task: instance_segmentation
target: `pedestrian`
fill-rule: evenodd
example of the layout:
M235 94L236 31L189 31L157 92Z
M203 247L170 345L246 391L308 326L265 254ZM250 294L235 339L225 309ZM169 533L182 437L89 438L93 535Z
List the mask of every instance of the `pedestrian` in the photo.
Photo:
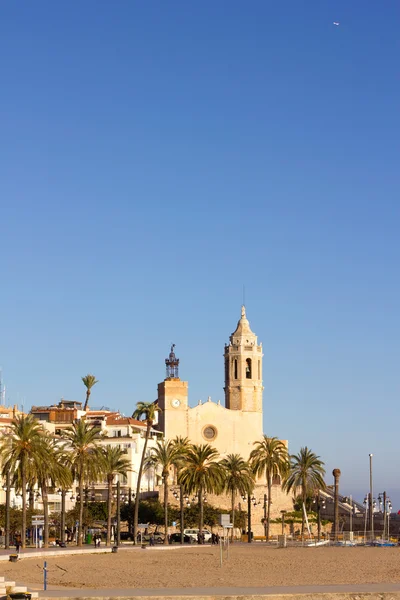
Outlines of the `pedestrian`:
M98 534L97 537L97 546L99 549L101 542L101 534Z
M199 531L197 534L197 542L200 546L201 542L201 536Z
M154 546L155 544L155 542L154 533L151 533L150 536L150 546Z
M214 545L215 545L216 542L215 537L216 537L214 531L211 536L211 544Z
M22 541L21 535L19 534L17 534L15 540L16 551L18 555L20 553L20 549Z
M95 547L97 547L97 534L94 534L93 537L93 542Z
M220 537L218 533L215 535L215 543L218 545L220 541Z

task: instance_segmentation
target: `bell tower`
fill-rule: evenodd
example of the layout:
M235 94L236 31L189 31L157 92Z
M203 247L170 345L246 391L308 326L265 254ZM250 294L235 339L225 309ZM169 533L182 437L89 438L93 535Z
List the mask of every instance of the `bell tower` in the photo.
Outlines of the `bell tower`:
M176 357L175 350L175 344L172 344L168 358L165 359L166 375L164 381L158 384L158 405L161 410L159 414L157 428L162 431L167 438L171 439L178 435L187 436L188 382L181 381L179 377L179 358Z
M225 363L225 405L227 409L262 413L262 395L263 391L262 378L262 344L258 345L256 335L251 331L249 322L246 316L245 306L242 306L240 319L235 330L230 337L230 342L225 347L224 357Z

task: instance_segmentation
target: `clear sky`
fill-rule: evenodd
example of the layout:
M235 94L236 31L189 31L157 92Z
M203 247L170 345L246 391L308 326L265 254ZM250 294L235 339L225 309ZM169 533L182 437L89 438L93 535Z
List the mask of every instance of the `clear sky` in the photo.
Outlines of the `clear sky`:
M288 439L293 453L306 444L325 460L329 484L333 467L342 469L341 490L362 499L369 486L368 454L373 451L375 490L391 493L395 509L400 509L399 405L400 389L399 179L400 121L400 6L398 0L272 1L103 0L14 2L5 0L0 6L0 254L0 359L9 403L46 404L66 399L85 399L81 376L92 371L99 380L92 393L92 404L111 406L130 415L137 401L154 400L171 341L181 361L181 377L189 382L191 405L208 396L223 400L223 348L239 317L244 284L248 318L264 347L264 432Z

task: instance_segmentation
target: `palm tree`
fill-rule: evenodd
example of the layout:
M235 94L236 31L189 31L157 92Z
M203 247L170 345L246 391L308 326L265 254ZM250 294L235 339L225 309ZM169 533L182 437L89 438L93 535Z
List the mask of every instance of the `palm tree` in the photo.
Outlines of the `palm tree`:
M146 425L146 429L145 440L137 480L137 487L135 501L134 513L133 532L134 542L136 545L137 539L139 504L139 500L141 481L148 442L152 426L156 418L156 413L160 410L156 402L147 403L145 402L138 402L135 410L132 416L132 418L143 421Z
M99 381L95 379L95 375L89 374L81 378L86 388L86 400L84 406L84 410L86 411L88 407L90 395L91 393L91 388Z
M80 420L62 431L61 435L66 442L65 448L67 459L74 477L78 482L79 500L78 546L82 546L83 540L83 519L84 497L84 483L98 480L101 473L101 457L98 442L100 435L100 429Z
M175 464L176 474L176 481L179 482L179 477L180 471L184 465L185 457L191 445L188 437L176 436L173 441L178 450L179 457ZM179 494L180 508L180 528L181 544L184 544L184 495L185 491L184 487L181 483L179 486L180 490Z
M179 481L188 493L197 493L199 505L199 528L200 540L202 539L203 523L203 495L205 492L218 494L222 493L224 485L224 472L221 466L217 461L218 456L218 451L208 444L202 445L194 445L189 448L185 457L185 463L180 472Z
M34 477L34 466L41 458L44 459L46 454L45 447L43 443L44 435L44 430L40 423L30 415L16 416L12 423L9 434L3 444L1 451L2 473L4 477L8 472L12 473L12 484L22 493L22 529L21 533L22 543L22 549L26 546L26 520L27 505L26 500L27 484L31 482Z
M65 464L65 457L60 448L56 446L56 442L46 431L43 437L43 453L34 458L34 475L37 484L41 491L43 505L44 521L44 547L47 548L49 543L49 510L48 493L49 485L53 486L58 485L65 487L69 487L73 481L71 472Z
M179 451L179 447L175 445L173 441L169 441L161 440L163 441L158 441L156 447L151 449L150 455L146 459L146 465L149 466L161 467L164 490L164 523L165 531L164 544L168 544L168 538L167 534L168 530L168 480L171 467L175 466L181 457Z
M107 504L107 534L106 545L110 545L111 541L111 527L112 511L113 487L114 477L117 475L121 475L126 476L127 472L131 470L131 464L129 460L125 455L124 451L119 446L107 446L102 448L101 461L101 466L102 474L106 476L108 485Z
M238 454L229 454L227 457L220 461L220 465L224 469L225 475L224 487L225 491L231 495L232 529L232 542L235 523L235 500L236 494L247 495L251 494L254 487L254 476L248 463Z
M267 484L268 493L267 500L267 519L265 524L264 522L266 542L269 540L269 530L271 506L271 495L273 478L278 476L282 478L286 476L289 466L289 458L287 448L282 441L275 437L269 437L264 435L262 440L254 442L255 447L250 454L250 463L254 474L258 477L265 476Z
M324 479L325 472L323 460L307 447L302 447L297 455L290 455L290 471L288 472L282 487L288 492L293 491L295 495L301 487L301 493L303 504L305 507L308 495L318 489L324 490L326 486ZM302 528L301 532L303 537L304 533L305 517L303 508L302 521Z

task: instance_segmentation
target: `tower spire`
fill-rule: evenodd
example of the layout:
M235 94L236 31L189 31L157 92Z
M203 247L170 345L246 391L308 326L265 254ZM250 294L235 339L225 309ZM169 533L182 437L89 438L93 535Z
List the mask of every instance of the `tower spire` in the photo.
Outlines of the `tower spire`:
M179 360L176 356L174 350L176 344L171 344L171 350L170 348L169 358L165 359L166 371L166 379L179 379Z

